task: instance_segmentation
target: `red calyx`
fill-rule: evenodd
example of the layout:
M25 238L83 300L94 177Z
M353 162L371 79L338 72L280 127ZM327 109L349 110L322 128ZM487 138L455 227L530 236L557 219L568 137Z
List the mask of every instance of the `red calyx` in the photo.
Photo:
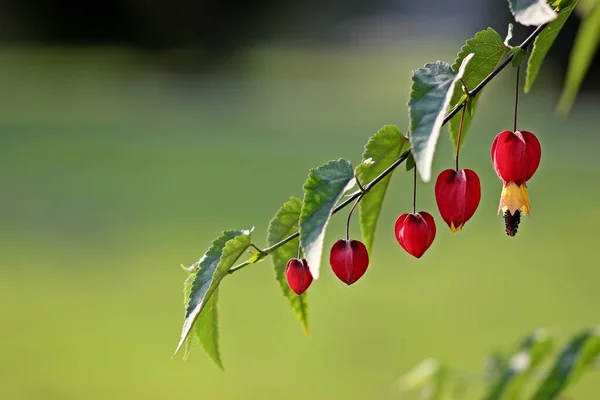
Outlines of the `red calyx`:
M519 186L530 179L536 171L541 161L541 147L539 142L535 135L527 131L519 131L513 132L508 130L499 133L495 138L492 144L491 152L491 156L495 170L499 178L506 182L514 182Z
M304 293L312 283L313 279L312 275L310 271L306 259L291 259L287 262L285 273L288 284L293 291L298 295L300 295Z
M460 169L457 171L453 169L447 169L439 174L435 187L435 196L439 211L443 219L454 233L459 231L463 226L474 214L480 202L481 194L480 180L475 172L469 169Z
M369 264L369 259L368 252L365 246L362 242L355 240L346 240L340 239L333 246L330 253L330 264L333 271L339 279L348 285L352 284L362 277L365 273Z
M403 214L399 216L395 224L395 236L399 244L410 254L419 259L431 245L436 235L436 227L433 217L427 212L422 211L417 213Z

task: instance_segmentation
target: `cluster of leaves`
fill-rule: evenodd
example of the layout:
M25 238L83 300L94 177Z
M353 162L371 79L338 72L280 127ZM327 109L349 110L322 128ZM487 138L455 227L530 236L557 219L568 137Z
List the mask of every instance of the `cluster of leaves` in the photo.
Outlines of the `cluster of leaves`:
M486 386L484 399L491 400L526 398L533 400L555 399L580 378L584 371L595 367L595 363L600 354L600 327L595 327L578 333L553 357L555 349L555 340L548 330L539 329L523 338L513 351L507 354L496 353L489 357L483 378L475 383L482 383ZM460 398L468 383L461 373L435 359L426 359L399 379L397 384L399 393L418 390L421 392L421 399L434 400L443 398L446 393L454 392L453 398Z
M332 161L311 170L305 183L303 199L293 197L284 204L270 221L267 236L268 247L261 249L252 242L252 230L236 230L226 231L216 239L198 262L185 269L188 273L184 288L185 320L176 353L184 346L186 357L192 343L197 340L212 359L221 367L218 336L218 287L226 276L242 268L263 261L271 255L277 282L305 331L309 333L307 295L298 296L290 290L285 279L286 262L297 255L299 247L307 261L314 279L318 279L324 239L328 223L332 215L361 196L359 207L361 231L368 251L372 252L375 229L393 170L406 160L408 171L416 165L423 181L429 181L435 148L442 126L449 122L450 137L456 148L459 129L458 111L465 107L461 144L473 119L481 90L505 67L511 63L516 67L523 61L529 46L535 40L528 62L526 85L527 90L533 84L546 54L566 20L577 4L578 0L558 0L550 5L542 0L508 0L517 21L526 25L541 25L519 46L512 47L509 43L511 32L505 41L492 27L479 32L463 46L452 65L439 61L428 64L412 73L413 84L408 105L410 123L408 136L404 136L397 126L386 125L370 138L365 147L361 163L354 169L350 161L342 159ZM599 13L594 4L589 12L590 18ZM234 265L243 255L249 253L248 259L240 264ZM359 188L348 194L355 186ZM586 46L589 55L591 46Z
M527 25L539 25L545 23L551 23L545 30L545 34L538 37L535 42L527 67L527 76L525 84L525 93L530 91L537 76L544 58L567 20L574 10L578 13L582 20L570 57L568 69L562 94L558 106L558 112L563 115L567 114L571 109L584 78L589 68L600 42L600 0L555 0L548 3L544 0L508 0L517 21ZM553 11L558 11L557 15Z

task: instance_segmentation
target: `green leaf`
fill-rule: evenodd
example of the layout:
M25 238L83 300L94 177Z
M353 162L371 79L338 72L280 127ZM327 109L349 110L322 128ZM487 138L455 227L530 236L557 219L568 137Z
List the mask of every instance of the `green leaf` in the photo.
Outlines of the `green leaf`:
M363 184L370 182L392 164L402 154L410 149L410 143L407 138L403 136L398 127L391 125L386 125L379 130L376 134L371 137L365 147L365 150L362 156L363 161L357 169L357 178ZM370 254L371 252L377 223L390 179L392 174L390 174L383 179L366 194L363 197L359 204L360 222L363 240Z
M438 360L430 358L424 360L408 372L399 378L397 384L397 388L400 394L410 391L421 389L421 399L434 400L440 399L443 393L444 385L447 375L446 369L442 366Z
M585 331L574 338L564 349L558 357L552 369L543 381L532 400L541 400L554 399L571 384L576 381L587 368L592 364L594 360L600 353L600 327L596 327Z
M467 55L473 53L474 55L472 60L467 66L463 78L463 82L465 82L467 89L472 90L484 80L495 68L501 60L506 51L506 48L501 37L496 31L491 28L486 29L476 33L474 37L466 41L465 45L461 49L456 58L452 66L453 72L458 72L460 66ZM481 92L477 96L469 98L467 112L464 117L461 139L461 147L464 142L473 119L475 108ZM456 150L461 114L462 113L458 113L450 120L449 129L454 148ZM459 85L454 91L450 104L454 107L464 101L464 94Z
M420 400L440 400L443 395L448 375L448 371L442 365L436 373L431 381L426 384L423 388L420 395Z
M570 57L569 65L562 94L558 107L558 112L563 115L567 115L573 104L582 82L587 72L595 54L600 41L600 3L599 1L581 23Z
M491 385L499 380L507 366L507 361L504 355L498 352L492 352L487 358L485 363L483 380L486 385Z
M412 77L413 82L410 99L408 103L410 123L410 141L415 162L422 179L426 182L430 180L433 157L439 134L451 100L456 82L462 77L466 67L474 54L470 54L464 58L457 74L453 71L448 63L439 61L427 64L422 68L413 72Z
M194 325L195 336L197 337L202 347L212 360L222 369L223 369L219 348L218 325L218 312L217 308L218 302L218 294L219 290L218 286L207 300Z
M412 156L412 152L408 157L406 161L406 170L407 172L412 170L412 169L416 167L413 155Z
M493 386L486 398L488 400L511 399L517 398L520 392L526 383L532 371L539 366L542 361L550 354L553 348L554 341L547 331L539 329L525 338L512 356L501 375Z
M213 293L206 303L194 325L194 333L189 335L185 342L185 348L183 358L185 361L189 356L194 343L197 339L205 351L218 366L223 369L222 363L219 350L218 327L218 315L217 311L218 295L218 287ZM196 272L190 274L184 283L184 304L187 309L192 288L192 284L196 276Z
M477 99L479 97L468 97L466 100L466 113L465 118L466 120L468 115L471 118L468 120L472 120L473 116L474 116ZM463 128L463 134L465 133L464 129L464 125ZM461 142L465 142L462 139L461 137Z
M510 54L514 54L513 58L511 62L512 67L516 69L517 68L521 65L527 52L523 49L517 46L512 48Z
M196 273L193 265L189 271L195 271L190 273L184 282L183 292L184 294L184 309L187 310L189 303L193 280L195 279ZM192 347L193 347L194 335L189 335L185 342L185 348L183 358L185 360L188 358ZM193 264L196 266L198 264Z
M276 279L279 283L283 295L289 303L297 320L301 323L306 333L310 333L308 318L308 301L306 292L299 296L291 290L286 280L285 273L285 269L288 261L293 258L297 257L297 253L299 244L299 239L294 239L274 250L271 254ZM302 205L302 200L292 196L277 212L269 224L267 238L268 245L270 246L280 241L288 236L297 232Z
M580 16L584 17L592 10L594 6L598 1L599 0L579 0L578 5L577 3L576 11Z
M509 0L509 7L514 16L516 21L525 26L538 26L552 21L556 18L556 14L548 4L546 0Z
M310 171L309 176L304 185L304 197L300 220L300 242L304 256L307 261L313 278L318 280L325 231L334 207L347 189L348 185L353 182L354 175L351 163L343 158L336 161L331 161Z
M250 264L253 264L261 262L265 260L268 256L268 254L256 250L252 250L250 251L251 257L246 261Z
M547 54L565 23L577 4L579 0L562 0L560 3L560 9L558 13L558 17L545 28L537 37L534 42L532 51L528 61L526 78L524 90L527 94L530 91L542 64Z
M200 314L220 282L227 274L231 267L250 245L251 241L251 231L230 230L224 232L221 236L214 240L211 246L197 264L200 266L193 279L186 310L185 319L182 330L181 338L175 351L175 355L185 342Z

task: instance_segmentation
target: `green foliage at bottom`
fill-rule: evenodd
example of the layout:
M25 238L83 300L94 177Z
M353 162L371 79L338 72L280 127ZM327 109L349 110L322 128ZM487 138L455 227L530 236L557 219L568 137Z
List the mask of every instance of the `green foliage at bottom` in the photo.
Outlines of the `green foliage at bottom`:
M547 330L540 329L525 337L514 353L508 357L495 353L493 357L494 362L492 374L492 381L488 393L483 397L487 400L512 400L516 399L549 400L557 399L567 388L578 380L584 372L590 369L600 354L600 326L580 332L566 345L553 362L553 367L540 381L538 377L544 363L551 355L554 345L554 339ZM443 365L437 359L427 359L401 377L398 386L399 392L414 390L420 390L422 399L437 399L449 393L451 387L455 389L452 398L461 399L456 393L462 384L460 372ZM535 392L527 394L527 387L539 387Z

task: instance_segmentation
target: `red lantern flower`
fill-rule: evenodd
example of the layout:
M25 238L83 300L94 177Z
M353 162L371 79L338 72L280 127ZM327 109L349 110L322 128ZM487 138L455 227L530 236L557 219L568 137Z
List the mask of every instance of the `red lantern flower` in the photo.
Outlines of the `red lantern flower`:
M308 265L306 259L291 259L287 262L285 273L288 284L293 291L298 295L303 294L311 284L313 280L313 278Z
M460 231L463 226L474 214L480 202L481 194L480 180L475 172L469 169L447 169L438 176L435 187L435 195L438 208L443 219L447 224L452 232Z
M515 236L520 220L520 215L529 215L531 207L526 182L534 175L541 161L541 146L535 135L527 131L503 131L496 136L493 142L491 150L491 156L496 173L503 182L503 188L498 210L504 213L507 235Z
M395 236L399 244L410 254L419 259L431 245L436 235L436 227L433 217L427 212L422 211L417 213L403 214L398 218L395 224Z
M362 277L366 271L369 264L369 259L368 252L365 246L362 242L355 240L345 240L341 239L336 242L331 249L330 258L330 264L333 271L339 279L348 285L350 285Z

